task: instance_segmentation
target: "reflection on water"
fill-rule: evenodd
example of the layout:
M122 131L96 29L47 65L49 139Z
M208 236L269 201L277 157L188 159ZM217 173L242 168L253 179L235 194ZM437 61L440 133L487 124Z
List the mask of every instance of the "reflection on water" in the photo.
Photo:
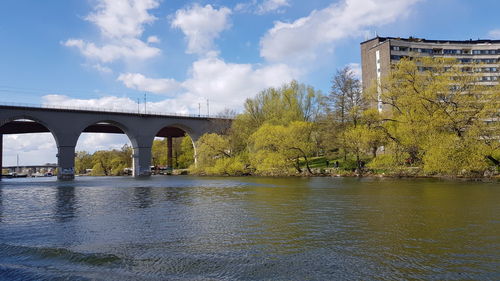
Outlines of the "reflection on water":
M3 208L3 204L2 195L3 191L1 185L0 187L0 223L2 222Z
M152 204L151 189L150 187L134 187L134 205L139 208L148 208Z
M154 177L149 180L136 181L129 178L81 178L70 184L56 181L28 179L0 182L0 276L10 279L28 280L77 279L126 280L130 279L167 280L321 280L356 279L496 279L500 265L500 203L500 191L498 184L428 180L400 180L317 178L234 178Z
M59 186L55 189L57 189L56 194L55 215L55 219L60 222L64 222L72 219L75 215L76 207L75 186Z

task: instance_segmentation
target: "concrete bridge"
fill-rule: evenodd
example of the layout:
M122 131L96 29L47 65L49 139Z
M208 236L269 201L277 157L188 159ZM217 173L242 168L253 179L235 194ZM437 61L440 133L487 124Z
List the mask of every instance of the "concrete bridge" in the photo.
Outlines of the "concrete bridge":
M172 137L181 137L185 134L189 135L193 141L196 162L196 148L195 143L198 138L205 133L218 132L230 125L232 119L224 118L210 118L206 116L191 116L135 113L127 112L116 112L74 109L48 108L25 106L0 105L0 169L2 161L3 134L12 134L50 132L54 137L58 151L57 156L58 178L65 180L74 179L75 148L79 137L82 132L111 133L122 133L127 135L131 142L133 149L133 175L137 177L150 176L151 156L152 143L155 137L166 137L170 157L172 150Z

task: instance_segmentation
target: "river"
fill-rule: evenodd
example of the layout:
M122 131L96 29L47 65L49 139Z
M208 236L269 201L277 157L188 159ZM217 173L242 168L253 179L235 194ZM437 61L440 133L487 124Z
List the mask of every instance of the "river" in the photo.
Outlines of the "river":
M491 183L427 179L288 178L260 178L256 177L226 178L179 176L155 176L149 179L135 179L128 177L81 177L72 182L59 182L53 178L5 179L0 183L0 280L372 280L402 280L413 279L448 280L500 280L500 184Z

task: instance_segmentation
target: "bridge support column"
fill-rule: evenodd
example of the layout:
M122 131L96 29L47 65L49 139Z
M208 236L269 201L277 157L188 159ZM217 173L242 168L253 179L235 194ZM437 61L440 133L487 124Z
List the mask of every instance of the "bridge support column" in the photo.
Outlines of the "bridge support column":
M58 147L58 152L57 156L58 160L58 176L57 174L58 179L63 180L73 180L75 175L74 174L75 151L75 146L62 146Z
M167 139L167 168L169 169L173 169L173 156L172 150L173 144L172 139L174 139L170 136L168 136Z
M136 147L134 148L133 149L133 176L136 177L146 177L151 175L151 147Z

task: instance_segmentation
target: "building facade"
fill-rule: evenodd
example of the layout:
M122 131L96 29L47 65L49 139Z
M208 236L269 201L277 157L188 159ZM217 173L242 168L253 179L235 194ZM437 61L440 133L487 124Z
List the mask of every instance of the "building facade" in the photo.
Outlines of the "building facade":
M425 56L438 57L447 57L454 58L465 67L472 64L479 64L474 70L472 75L476 75L479 82L488 85L494 85L499 83L500 79L500 40L468 40L464 41L442 40L429 40L411 37L407 38L381 37L376 37L361 43L362 77L362 82L363 90L367 89L376 83L378 96L381 92L381 79L389 74L392 65L396 63L401 59L407 57ZM383 110L382 102L377 102L377 108L380 112Z

